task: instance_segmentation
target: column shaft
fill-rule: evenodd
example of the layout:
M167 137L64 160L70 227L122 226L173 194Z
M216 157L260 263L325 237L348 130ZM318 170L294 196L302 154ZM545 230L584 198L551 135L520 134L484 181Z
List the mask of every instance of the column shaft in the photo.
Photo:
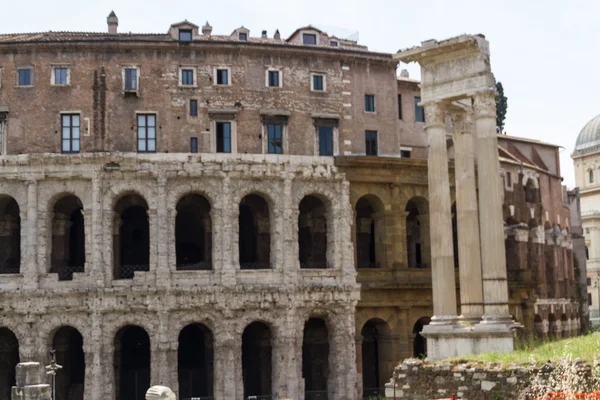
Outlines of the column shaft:
M461 300L461 321L466 324L479 322L484 312L479 229L479 219L475 179L473 146L471 130L472 126L465 111L453 113L454 142L455 156L456 202L458 241L459 263L460 296Z
M430 219L431 228L430 232L433 303L434 315L431 322L432 325L443 325L452 323L457 319L456 290L452 237L452 222L450 200L448 161L446 142L446 133L443 108L437 104L425 105L427 125L426 129L429 145L428 168L428 176Z
M480 226L483 286L484 291L484 323L497 323L508 322L512 320L509 313L506 263L502 211L502 190L496 132L495 99L493 93L476 95L474 103L477 135L478 182L479 188Z

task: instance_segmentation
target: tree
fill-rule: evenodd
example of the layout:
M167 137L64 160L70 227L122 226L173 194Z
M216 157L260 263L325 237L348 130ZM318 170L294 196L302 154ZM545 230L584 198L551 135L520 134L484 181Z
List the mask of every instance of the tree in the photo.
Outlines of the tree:
M505 120L507 111L507 98L504 94L502 83L498 81L496 83L496 87L497 93L495 98L496 102L496 114L497 114L496 118L497 132L499 133L503 133L504 129Z

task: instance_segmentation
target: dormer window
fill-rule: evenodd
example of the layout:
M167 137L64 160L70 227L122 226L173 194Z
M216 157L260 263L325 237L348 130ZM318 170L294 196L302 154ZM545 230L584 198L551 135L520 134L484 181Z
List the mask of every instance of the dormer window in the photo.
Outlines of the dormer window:
M303 44L306 45L316 45L317 43L317 36L316 34L308 33L303 33Z
M179 32L179 41L184 42L191 42L192 40L192 30L182 29L180 29Z
M330 46L334 47L338 47L339 46L339 42L335 40L331 40L330 42Z
M239 32L238 35L239 40L244 40L244 41L248 40L248 34L244 32Z

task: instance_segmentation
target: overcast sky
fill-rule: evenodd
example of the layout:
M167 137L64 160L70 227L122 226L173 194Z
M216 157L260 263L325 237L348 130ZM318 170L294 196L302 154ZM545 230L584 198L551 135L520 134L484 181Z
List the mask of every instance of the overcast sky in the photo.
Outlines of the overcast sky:
M208 20L213 27L213 34L229 34L241 24L250 29L253 37L266 29L270 37L277 28L285 38L298 27L309 24L341 28L347 31L360 31L360 42L372 50L392 53L419 44L424 40L433 38L440 40L466 33L483 33L490 42L493 73L503 84L508 101L506 129L508 134L541 140L563 146L561 153L561 170L567 185L574 186L573 168L570 157L577 135L588 120L600 113L596 98L600 88L600 62L598 16L600 12L600 0L562 0L426 0L422 1L344 0L306 0L293 2L268 0L173 1L157 0L84 1L78 0L30 1L26 3L4 0L2 4L0 33L52 31L106 31L106 16L113 10L119 17L119 32L167 32L170 24L186 19L199 25ZM419 78L418 66L409 65L410 77Z

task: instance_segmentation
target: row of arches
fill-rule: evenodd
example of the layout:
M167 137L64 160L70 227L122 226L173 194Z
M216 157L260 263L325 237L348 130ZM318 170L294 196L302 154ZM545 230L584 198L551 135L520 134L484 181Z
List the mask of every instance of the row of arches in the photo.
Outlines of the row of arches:
M579 334L579 316L575 314L574 319L570 319L565 313L561 314L559 318L553 313L549 313L545 321L539 314L535 314L533 327L534 335L539 339L554 339L567 338Z
M180 399L210 398L214 396L215 357L213 332L204 324L194 323L184 327L179 333L177 355L177 375ZM114 351L113 366L115 386L115 400L143 400L151 382L151 352L150 337L144 328L136 325L128 325L121 328L114 337ZM246 326L242 335L242 370L244 397L270 398L273 394L273 336L271 326L261 321L255 321ZM56 400L83 400L86 364L83 348L83 337L77 329L64 325L55 332L52 342L58 363L64 367L56 375ZM309 318L304 325L302 348L302 375L307 393L316 394L319 399L327 399L330 373L329 362L329 332L325 320L321 318ZM10 398L11 387L15 385L15 368L19 361L19 343L13 332L6 328L0 328L0 398Z

